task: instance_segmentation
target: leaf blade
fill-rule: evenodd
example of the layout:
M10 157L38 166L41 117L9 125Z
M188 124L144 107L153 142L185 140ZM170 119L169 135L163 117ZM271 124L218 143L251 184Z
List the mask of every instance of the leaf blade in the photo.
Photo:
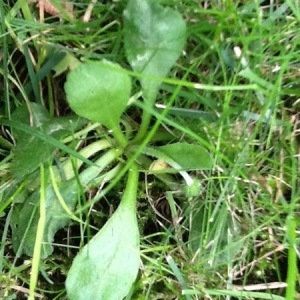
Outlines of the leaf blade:
M17 126L13 129L14 135L17 142L14 151L14 156L11 167L11 171L15 177L20 178L36 170L40 164L50 159L57 147L49 142L49 136L59 140L67 135L72 133L83 126L86 121L83 119L77 117L62 117L50 118L50 117L46 109L41 105L34 103L30 103L29 110L27 106L23 105L19 107L14 111L12 119L17 121L11 121L12 123L23 122L22 130L18 129ZM30 123L35 126L30 128L37 131L42 135L44 135L44 140L40 139L26 130L26 125L30 125Z
M113 300L123 299L128 293L137 276L138 272L140 259L139 250L139 233L136 215L136 200L138 180L138 171L136 167L130 172L125 191L119 206L113 215L104 226L83 248L76 257L68 274L66 284L67 292L70 300L92 299L96 300L100 299Z
M11 224L13 233L13 248L16 253L20 254L24 253L29 256L33 255L35 241L39 218L39 201L40 199L39 190L36 190L30 197L26 198L25 202L17 205L17 209L13 211L13 220ZM53 245L52 245L56 232L67 225L70 221L70 216L68 216L66 212L59 202L55 193L51 185L48 185L46 189L46 214L45 227L43 239L43 244L41 250L41 258L44 259L53 253ZM77 202L78 196L75 191L78 189L78 182L74 179L59 183L60 192L63 198L66 199L66 205L73 210Z
M130 0L124 13L124 40L126 55L129 62L134 71L141 73L148 76L140 79L145 99L151 104L155 99L162 77L165 77L181 54L186 41L186 25L180 14L171 8L165 8L153 1L145 0ZM149 76L153 76L154 80L150 79Z
M160 151L181 166L183 170L203 170L207 169L208 170L212 169L213 162L209 154L206 149L199 145L191 144L183 142L175 143L157 147L155 148Z
M110 129L113 129L119 126L120 117L126 108L130 96L131 88L131 80L127 73L117 64L104 60L100 61L88 61L81 64L69 73L65 85L65 89L67 96L67 100L72 110L78 115L95 122L98 122Z

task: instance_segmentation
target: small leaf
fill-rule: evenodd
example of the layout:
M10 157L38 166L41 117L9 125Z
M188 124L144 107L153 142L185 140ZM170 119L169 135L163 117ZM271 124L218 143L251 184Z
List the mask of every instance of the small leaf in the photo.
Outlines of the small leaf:
M202 147L198 145L191 144L185 143L176 143L158 147L155 148L162 152L178 164L185 170L198 170L211 169L213 165L212 159L206 150Z
M83 63L69 73L67 79L65 86L65 90L67 95L67 99L72 110L78 115L93 121L101 123L110 129L112 129L119 125L120 118L126 107L130 96L131 86L131 82L130 78L120 66L108 61L105 60L101 61L89 61Z
M126 188L120 204L116 211L103 227L82 249L76 257L68 274L66 285L68 295L70 300L85 300L89 299L98 300L122 300L128 293L137 276L140 262L139 247L139 233L136 215L136 198L138 179L138 173L137 169L133 168L129 175Z
M61 60L58 64L53 67L53 69L55 72L55 73L54 77L58 76L64 72L68 70L72 70L76 68L80 63L80 62L73 54L68 52Z
M144 77L141 78L141 83L145 99L151 104L154 102L159 86L161 83L160 78L165 77L179 57L186 42L186 24L179 13L170 8L165 8L154 1L148 0L129 0L126 10L124 12L124 26L125 30L124 39L125 47L127 58L133 70L147 76L158 77L153 79Z

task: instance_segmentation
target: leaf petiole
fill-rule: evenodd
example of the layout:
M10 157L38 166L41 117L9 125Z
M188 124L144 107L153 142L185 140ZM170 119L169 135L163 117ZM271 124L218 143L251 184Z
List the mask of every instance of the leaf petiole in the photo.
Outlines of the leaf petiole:
M86 169L79 174L79 179L82 185L86 185L90 183L94 178L98 176L99 172L100 173L110 164L123 153L120 150L116 149L112 149L103 155L95 162L97 166L95 167L90 167Z
M149 127L152 115L147 111L145 110L143 110L142 119L142 123L141 121L140 127L137 134L134 139L133 142L133 144L137 144L140 143L147 134Z
M119 124L118 124L110 131L112 131L112 135L113 135L117 143L117 146L121 148L122 149L126 148L127 144L128 146L128 141L124 134L123 133L121 129Z

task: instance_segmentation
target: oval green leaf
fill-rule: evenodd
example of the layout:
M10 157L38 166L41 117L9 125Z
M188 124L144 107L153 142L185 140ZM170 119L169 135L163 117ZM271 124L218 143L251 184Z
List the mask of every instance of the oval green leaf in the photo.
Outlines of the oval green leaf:
M136 197L138 181L138 171L135 169L130 172L125 191L119 206L113 215L104 226L81 250L74 260L67 277L66 285L68 296L70 300L85 300L89 299L98 300L122 300L128 293L137 276L140 262L139 247L139 233L136 215Z
M183 170L203 170L208 169L208 170L212 169L213 163L211 158L206 149L199 145L190 144L182 142L183 143L176 143L158 147L155 148L160 151L166 155L182 167Z
M124 39L125 47L127 58L133 70L147 76L141 78L141 83L145 99L151 104L154 102L162 77L165 77L181 54L186 41L186 25L180 14L171 8L166 8L151 0L129 0L126 10L124 12L124 26L125 30Z
M127 73L117 64L104 60L102 61L88 61L81 64L69 73L67 79L65 86L65 90L67 95L67 100L72 110L78 115L93 121L98 122L111 129L112 129L119 125L120 118L126 107L130 96L131 88L131 80Z

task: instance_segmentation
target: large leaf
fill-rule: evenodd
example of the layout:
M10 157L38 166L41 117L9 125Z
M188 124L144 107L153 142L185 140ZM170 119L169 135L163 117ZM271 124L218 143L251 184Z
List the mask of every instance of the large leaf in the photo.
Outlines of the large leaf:
M44 106L31 102L30 103L19 106L12 114L11 119L37 128L39 127L46 122L50 120L50 116L47 110ZM24 136L24 132L13 128L13 132L14 138L18 140Z
M136 199L138 180L138 171L134 166L129 175L125 191L119 206L113 215L104 226L83 248L76 257L68 274L66 285L68 295L70 300L85 300L89 299L98 300L122 300L128 293L137 276L140 261L139 248L139 233L136 215Z
M68 102L72 110L78 115L93 121L101 123L110 129L113 129L119 125L121 115L124 111L127 105L130 96L131 86L131 82L130 78L120 66L108 61L105 60L101 61L88 61L83 63L69 73L65 87Z
M17 108L12 115L12 122L16 123L16 121L30 126L35 130L39 131L46 136L50 136L57 139L60 139L69 134L73 133L87 121L78 117L63 117L51 118L44 106L34 103L28 103L28 105L23 105ZM24 126L23 130L13 128L13 134L16 141L16 146L14 150L14 158L11 165L11 171L15 177L20 178L27 174L31 173L37 169L41 163L43 163L52 156L56 147L47 142L47 138L43 141L37 137L26 131Z
M51 179L46 189L46 199L45 204L46 208L45 221L45 227L43 237L43 244L41 250L41 257L44 258L52 254L53 250L52 242L57 231L67 225L71 217L70 213L77 203L81 186L78 186L80 181L82 186L87 186L120 154L117 150L111 150L104 154L95 162L99 167L92 166L87 168L75 177L69 180L61 181L60 171L53 166L54 180ZM28 182L22 195L14 196L15 204L11 222L11 226L13 233L13 249L20 254L24 253L29 256L33 255L35 241L37 230L39 225L40 211L40 192L37 188L40 184L38 171L27 176ZM58 192L55 192L53 186L55 180ZM33 191L29 197L28 195L32 189ZM17 189L15 184L14 189Z
M11 166L11 170L15 177L21 177L27 174L31 173L38 168L40 164L46 162L52 155L56 148L45 140L42 140L35 136L18 131L16 142L17 141L16 146L14 150L14 158ZM68 135L73 133L85 123L85 120L80 118L76 116L77 117L65 117L53 118L48 120L43 124L39 126L36 130L40 130L45 136L52 136L58 140Z
M14 151L14 156L11 167L11 171L15 177L20 178L27 174L28 174L36 170L40 164L44 162L52 156L55 148L44 141L41 141L37 138L33 136L23 135L23 137L17 141L17 144Z
M129 0L126 10L124 12L124 27L125 31L124 38L125 47L127 58L134 71L138 72L145 76L141 78L141 83L145 99L151 104L155 100L158 89L161 82L161 77L165 77L180 55L185 44L186 38L186 26L184 21L179 13L170 8L164 8L155 1L147 0Z
M40 197L38 189L31 196L27 198L23 204L17 204L14 209L12 216L11 224L13 239L13 248L19 255L23 253L29 256L33 255L38 223L40 215L39 212L39 205ZM56 195L51 185L49 185L46 190L46 213L45 228L42 248L41 251L41 258L45 258L54 252L52 244L54 239L54 236L58 230L66 226L70 222L70 217L57 199ZM69 209L73 209L77 202L79 193L75 192L79 189L77 179L58 183L61 195Z

